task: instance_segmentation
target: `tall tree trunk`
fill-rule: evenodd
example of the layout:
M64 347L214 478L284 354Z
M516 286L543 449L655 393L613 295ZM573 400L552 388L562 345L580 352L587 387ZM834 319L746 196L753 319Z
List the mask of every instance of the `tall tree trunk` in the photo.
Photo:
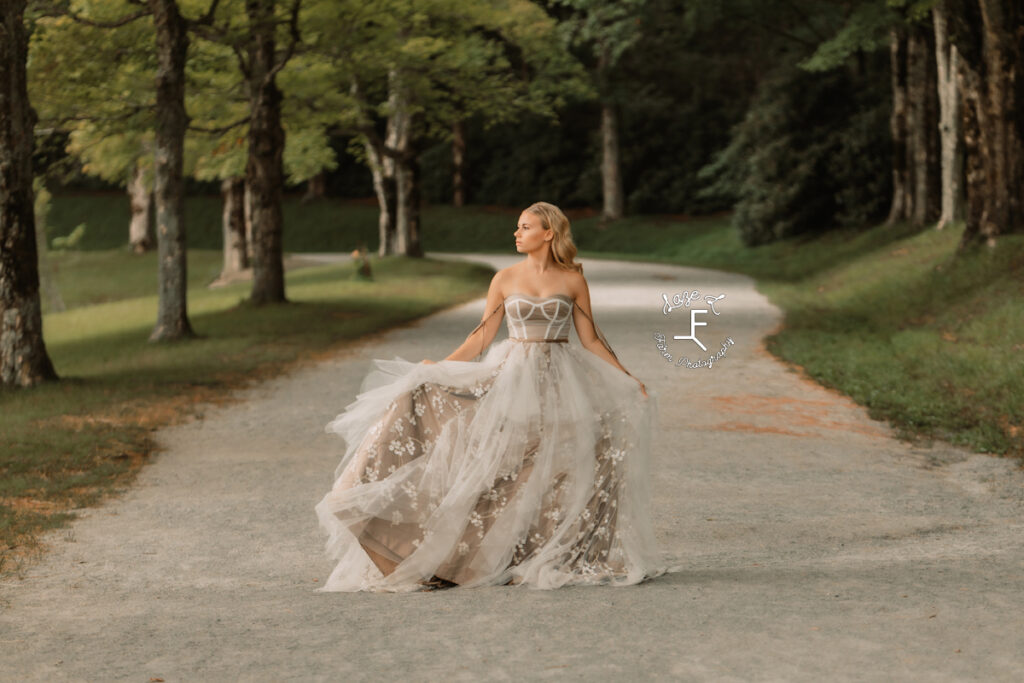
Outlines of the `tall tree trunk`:
M618 119L617 110L614 104L605 101L602 105L602 114L601 125L603 148L602 161L603 207L603 219L608 220L615 220L623 217L623 193L618 136Z
M927 49L925 57L926 65L926 82L924 106L924 117L926 153L924 171L926 175L924 205L919 214L923 224L936 223L941 215L941 157L940 108L938 96L938 79L936 57L935 35L933 25L922 25Z
M236 177L222 180L221 187L223 202L222 227L223 235L223 267L221 279L248 268L248 258L246 248L245 215L244 205L245 199L245 183L244 178Z
M961 93L967 175L967 215L961 248L977 242L995 246L999 235L1024 231L1024 114L1024 39L1021 35L1024 24L1024 9L1017 0L947 0L947 15L951 39L960 54L957 84Z
M413 170L409 160L399 157L396 161L396 196L397 200L396 225L396 237L395 252L400 255L411 255L410 250L412 239L413 222L417 220L417 213L413 199L415 181L413 177ZM409 151L407 143L400 148L403 154Z
M410 210L409 227L409 244L407 255L417 257L425 257L421 239L422 217L422 173L417 148L409 159L411 187L409 201Z
M610 48L606 45L599 45L596 75L599 90L602 94L601 101L601 117L602 161L601 165L603 204L602 220L606 221L620 219L623 215L623 193L618 134L618 109L608 93L609 68L611 63Z
M323 199L326 195L326 190L325 173L322 171L307 180L307 184L306 191L303 196L300 203L304 204L316 199Z
M130 210L131 214L129 230L130 244L134 253L141 254L150 251L156 244L155 232L153 227L152 214L153 195L145 180L145 170L148 160L139 158L133 166L127 186L130 202Z
M453 206L458 207L464 207L466 198L465 194L465 152L466 146L464 121L458 117L453 124L452 156L453 166Z
M394 253L395 241L396 187L393 171L394 166L393 161L390 165L393 174L389 176L385 175L385 157L384 150L367 135L363 135L363 142L372 176L374 189L379 208L379 218L378 222L379 238L378 255L383 257Z
M401 76L395 69L389 75L389 105L388 132L385 162L392 163L396 190L395 253L402 255L413 255L414 245L413 231L418 229L418 207L415 203L416 181L412 164L414 152L412 148L412 123L407 104L407 98Z
M249 82L251 111L247 175L252 191L253 282L250 300L255 304L286 302L282 246L283 217L282 213L284 131L281 124L281 92L277 86L273 72L276 58L274 0L245 0L250 29L250 67Z
M244 212L245 245L246 253L246 260L247 264L251 263L253 256L253 239L252 227L253 221L252 217L253 197L252 188L250 183L247 178L243 178L244 190L243 204Z
M156 143L154 163L154 186L158 247L158 312L156 324L150 336L150 341L172 340L194 336L187 314L187 270L186 229L184 217L183 164L184 141L188 120L184 104L186 55L188 46L187 25L179 12L175 0L151 0L150 7L153 14L158 54L158 67L156 89Z
M890 54L892 105L890 120L892 143L893 193L890 211L886 223L891 224L905 220L909 217L911 204L910 197L908 167L907 100L907 39L906 30L899 25L890 30Z
M936 53L938 92L940 112L941 164L941 213L936 228L940 229L963 216L963 150L961 138L959 95L956 83L958 55L956 47L949 42L945 9L941 3L933 9L933 17L936 42Z
M394 136L394 119L389 116L386 123L385 141L382 142L372 124L367 125L361 134L362 141L373 180L373 185L379 208L378 221L379 241L378 256L383 257L394 253L395 245L395 226L397 209L396 198L396 185L394 175L394 159L387 154L386 147ZM362 96L358 79L353 79L350 86L350 92L355 99L367 106ZM389 94L389 105L393 105L394 91ZM393 70L389 75L389 79L393 78Z
M397 231L399 238L399 253L409 256L420 257L424 256L420 239L421 225L421 170L418 158L418 149L410 133L410 139L406 142L399 158L398 173L398 223L400 227ZM413 123L411 120L408 127L412 128Z
M32 158L36 114L29 104L26 81L27 37L24 21L25 0L5 0L0 6L0 384L27 387L58 378L43 341L37 249L34 212Z
M910 171L912 199L911 222L916 225L924 225L938 218L940 205L937 127L938 113L936 89L935 54L933 43L933 28L922 25L913 25L910 29L907 46L908 66L908 137L910 153Z

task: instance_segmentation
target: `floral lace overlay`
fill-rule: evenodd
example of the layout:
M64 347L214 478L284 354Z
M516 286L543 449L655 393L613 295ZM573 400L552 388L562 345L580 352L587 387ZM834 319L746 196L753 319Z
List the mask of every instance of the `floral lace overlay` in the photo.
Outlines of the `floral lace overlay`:
M349 445L332 490L316 507L322 526L331 534L326 549L339 562L323 590L418 591L423 580L436 576L467 587L512 582L545 589L573 583L632 584L663 572L651 529L647 472L654 403L641 397L635 381L586 349L545 341L565 337L572 308L565 299L509 298L505 302L510 338L494 345L482 362L429 366L391 360L394 376L373 391L364 393L327 428L344 436ZM367 549L398 565L386 576L368 559Z

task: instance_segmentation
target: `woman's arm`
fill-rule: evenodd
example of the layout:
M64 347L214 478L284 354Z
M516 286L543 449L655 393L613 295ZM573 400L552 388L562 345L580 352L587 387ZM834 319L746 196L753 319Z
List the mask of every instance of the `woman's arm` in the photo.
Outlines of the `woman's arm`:
M503 271L499 271L492 279L488 292L485 311L481 322L467 337L461 345L444 359L451 360L468 361L480 355L483 351L493 340L497 333L504 315L504 300L501 287L501 278Z
M628 371L618 360L612 351L599 337L593 320L590 301L589 289L585 279L581 274L578 281L573 312L574 324L582 346L631 377L639 383L643 395L647 396L645 385Z

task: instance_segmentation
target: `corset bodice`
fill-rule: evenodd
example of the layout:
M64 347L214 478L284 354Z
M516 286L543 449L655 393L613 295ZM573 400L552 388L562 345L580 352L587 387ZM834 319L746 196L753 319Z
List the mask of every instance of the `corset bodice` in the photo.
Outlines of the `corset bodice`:
M508 295L505 299L504 304L509 338L520 339L550 340L555 339L564 340L568 339L571 316L573 308L573 300L569 295L561 294L543 297L516 293Z

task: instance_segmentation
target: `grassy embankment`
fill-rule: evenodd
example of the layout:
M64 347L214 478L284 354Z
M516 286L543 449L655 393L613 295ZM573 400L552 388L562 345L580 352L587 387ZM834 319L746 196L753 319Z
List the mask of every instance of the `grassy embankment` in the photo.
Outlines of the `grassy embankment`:
M190 313L201 340L157 347L146 342L155 308L155 256L135 257L120 248L128 215L122 196L58 197L51 213L52 236L67 234L88 215L83 251L50 254L56 281L70 311L47 314L44 326L49 350L64 381L28 391L0 392L2 451L0 455L0 543L8 569L18 566L40 530L62 524L72 508L90 504L127 483L151 450L149 432L195 411L251 378L273 374L291 362L344 344L346 340L405 321L483 293L489 276L484 269L393 258L374 262L378 283L351 281L352 266L303 269L288 274L288 294L295 305L257 309L240 304L249 289L244 283L212 292L204 287L219 272L219 205L216 197L190 199ZM574 230L581 257L615 257L739 271L757 278L759 289L786 311L786 327L767 341L770 349L820 382L844 392L908 436L938 437L978 451L1024 456L1024 237L1007 238L996 252L953 256L962 227L940 231L880 226L861 232L838 232L751 249L744 249L724 218L693 220L635 216L602 231L594 218L574 217ZM376 247L374 207L358 202L317 202L301 208L291 198L286 205L287 251L349 251L359 240ZM514 252L510 243L518 210L434 207L424 214L426 250Z

